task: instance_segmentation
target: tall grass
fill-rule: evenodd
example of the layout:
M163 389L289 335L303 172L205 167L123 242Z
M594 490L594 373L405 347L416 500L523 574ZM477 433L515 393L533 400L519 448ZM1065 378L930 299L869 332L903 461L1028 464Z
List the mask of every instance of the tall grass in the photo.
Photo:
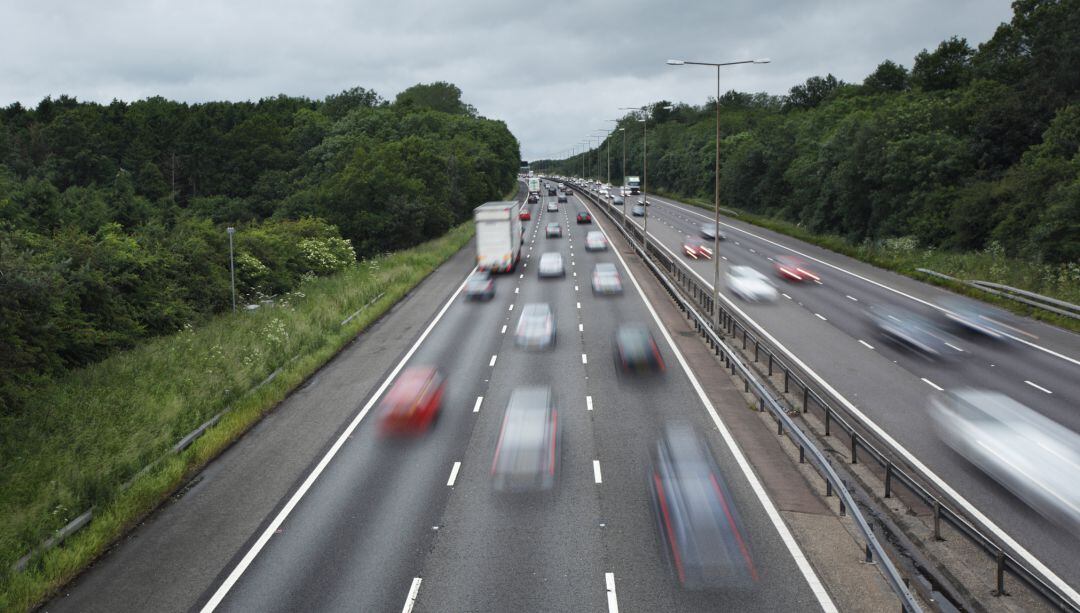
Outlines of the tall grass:
M1048 264L1007 256L999 244L993 243L983 250L962 252L920 247L915 237L900 237L854 243L839 236L813 233L791 222L738 211L738 220L770 229L857 259L992 303L1022 315L1040 319L1080 333L1080 320L1069 318L984 292L961 283L953 282L918 272L917 268L924 268L965 280L982 280L1011 286L1080 305L1080 263ZM666 196L712 211L714 206L698 199L661 193Z
M219 453L308 376L448 258L464 246L474 233L471 221L453 229L443 237L412 249L357 263L355 267L331 277L311 279L270 306L216 318L206 325L161 338L76 372L38 390L20 413L0 419L0 552L0 610L26 610L85 566L127 528L158 504L195 471ZM80 513L94 507L94 521L60 547L34 557L24 573L10 571L15 561ZM184 435L226 408L230 409L217 425L180 455L165 455ZM364 305L369 305L344 327L341 321ZM279 368L279 374L267 384L252 390ZM135 477L129 489L120 486Z

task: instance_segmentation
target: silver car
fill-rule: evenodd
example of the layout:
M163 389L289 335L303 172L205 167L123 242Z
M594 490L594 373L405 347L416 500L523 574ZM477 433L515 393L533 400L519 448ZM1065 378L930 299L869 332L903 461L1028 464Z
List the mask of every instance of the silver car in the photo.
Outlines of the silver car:
M520 347L532 349L543 349L554 345L556 339L553 314L550 306L546 303L526 303L522 309L518 324L515 330L515 343Z
M559 469L560 445L560 429L550 387L523 387L514 390L507 406L496 446L492 469L494 489L501 492L520 492L548 490L554 487Z
M558 212L558 204L555 202L549 202L547 205L547 211L550 212Z
M586 251L606 251L608 247L607 240L601 231L591 231L586 234L585 243L585 247Z
M601 262L595 265L592 277L592 288L594 293L607 295L616 294L621 294L623 290L621 279L616 266L612 263Z
M562 255L556 252L549 252L541 255L538 266L538 275L543 278L550 277L565 277L565 270Z
M776 300L778 293L774 284L763 274L748 266L731 266L727 272L726 279L728 288L737 296L748 301L761 301L770 302Z

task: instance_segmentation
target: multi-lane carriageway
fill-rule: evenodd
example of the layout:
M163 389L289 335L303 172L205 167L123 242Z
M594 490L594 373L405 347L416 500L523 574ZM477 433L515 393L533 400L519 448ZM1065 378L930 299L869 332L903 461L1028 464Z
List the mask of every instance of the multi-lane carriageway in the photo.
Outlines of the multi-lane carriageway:
M523 260L515 274L499 276L493 301L465 302L458 276L435 315L414 316L404 330L390 331L378 325L324 369L192 483L175 503L163 507L112 553L45 607L51 611L179 610L228 611L693 611L697 610L790 611L836 610L832 599L671 338L618 250L585 252L583 235L601 224L577 225L573 216L585 206L575 200L548 214L544 198L532 208ZM647 486L648 449L659 439L664 423L684 421L706 435L740 510L760 579L754 587L721 593L682 590L670 576L659 541ZM551 385L564 429L559 485L547 495L504 496L491 491L490 468L503 412L515 386ZM441 420L427 436L413 440L380 439L373 406L403 366L437 365L449 381ZM640 380L617 376L612 341L618 323L648 324L669 368L660 376ZM512 339L517 314L527 302L550 302L556 317L557 343L552 352L525 352ZM591 270L596 262L615 262L626 287L622 296L594 296L590 289ZM544 251L560 251L568 268L565 279L539 280L535 263ZM374 365L362 355L393 344L395 335L411 338L392 361ZM421 294L403 302L392 319L406 316L430 295ZM563 223L564 237L547 239L539 229L552 220ZM323 411L334 405L338 421Z
M724 216L720 228L728 237L720 243L721 296L725 303L745 314L816 376L818 386L830 389L893 441L909 464L922 466L937 482L938 490L954 492L970 515L983 515L1002 544L1015 543L1014 551L1033 568L1044 571L1054 584L1079 604L1080 572L1076 553L1080 539L1037 514L995 482L944 445L928 416L931 395L968 386L1003 392L1073 430L1080 431L1080 341L1075 334L1025 318L1005 342L987 342L975 337L962 337L947 360L932 361L892 346L877 336L863 314L868 305L892 304L932 317L938 300L948 294L944 290L864 264L807 243ZM687 235L698 237L702 223L714 221L711 213L674 200L649 195L648 228L649 237L690 269L707 288L713 285L714 262L685 258L680 247ZM785 283L776 279L782 293L775 304L754 304L737 300L724 286L724 272L729 265L748 265L774 278L773 258L791 254L806 260L822 283ZM627 209L625 221L643 227L643 219L630 216ZM629 205L638 197L627 197Z

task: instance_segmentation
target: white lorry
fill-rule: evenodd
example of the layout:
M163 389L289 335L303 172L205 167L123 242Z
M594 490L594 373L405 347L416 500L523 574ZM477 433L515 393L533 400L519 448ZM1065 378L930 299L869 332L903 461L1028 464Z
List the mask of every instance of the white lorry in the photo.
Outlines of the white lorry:
M535 194L538 196L540 195L541 187L540 177L530 177L528 180L528 190L529 194Z
M477 266L481 269L493 272L509 272L514 270L520 258L523 239L522 225L519 216L519 203L511 201L485 203L474 210L474 218L476 225Z
M625 185L630 191L630 195L638 195L640 191L641 184L640 177L636 176L627 176L625 181Z

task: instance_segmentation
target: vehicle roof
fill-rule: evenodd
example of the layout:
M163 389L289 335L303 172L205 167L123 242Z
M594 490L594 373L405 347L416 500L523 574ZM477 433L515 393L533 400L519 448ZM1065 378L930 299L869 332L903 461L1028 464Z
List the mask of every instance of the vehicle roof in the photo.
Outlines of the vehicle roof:
M595 264L595 271L605 273L609 272L613 272L617 273L616 267L613 263L607 262L600 262Z

